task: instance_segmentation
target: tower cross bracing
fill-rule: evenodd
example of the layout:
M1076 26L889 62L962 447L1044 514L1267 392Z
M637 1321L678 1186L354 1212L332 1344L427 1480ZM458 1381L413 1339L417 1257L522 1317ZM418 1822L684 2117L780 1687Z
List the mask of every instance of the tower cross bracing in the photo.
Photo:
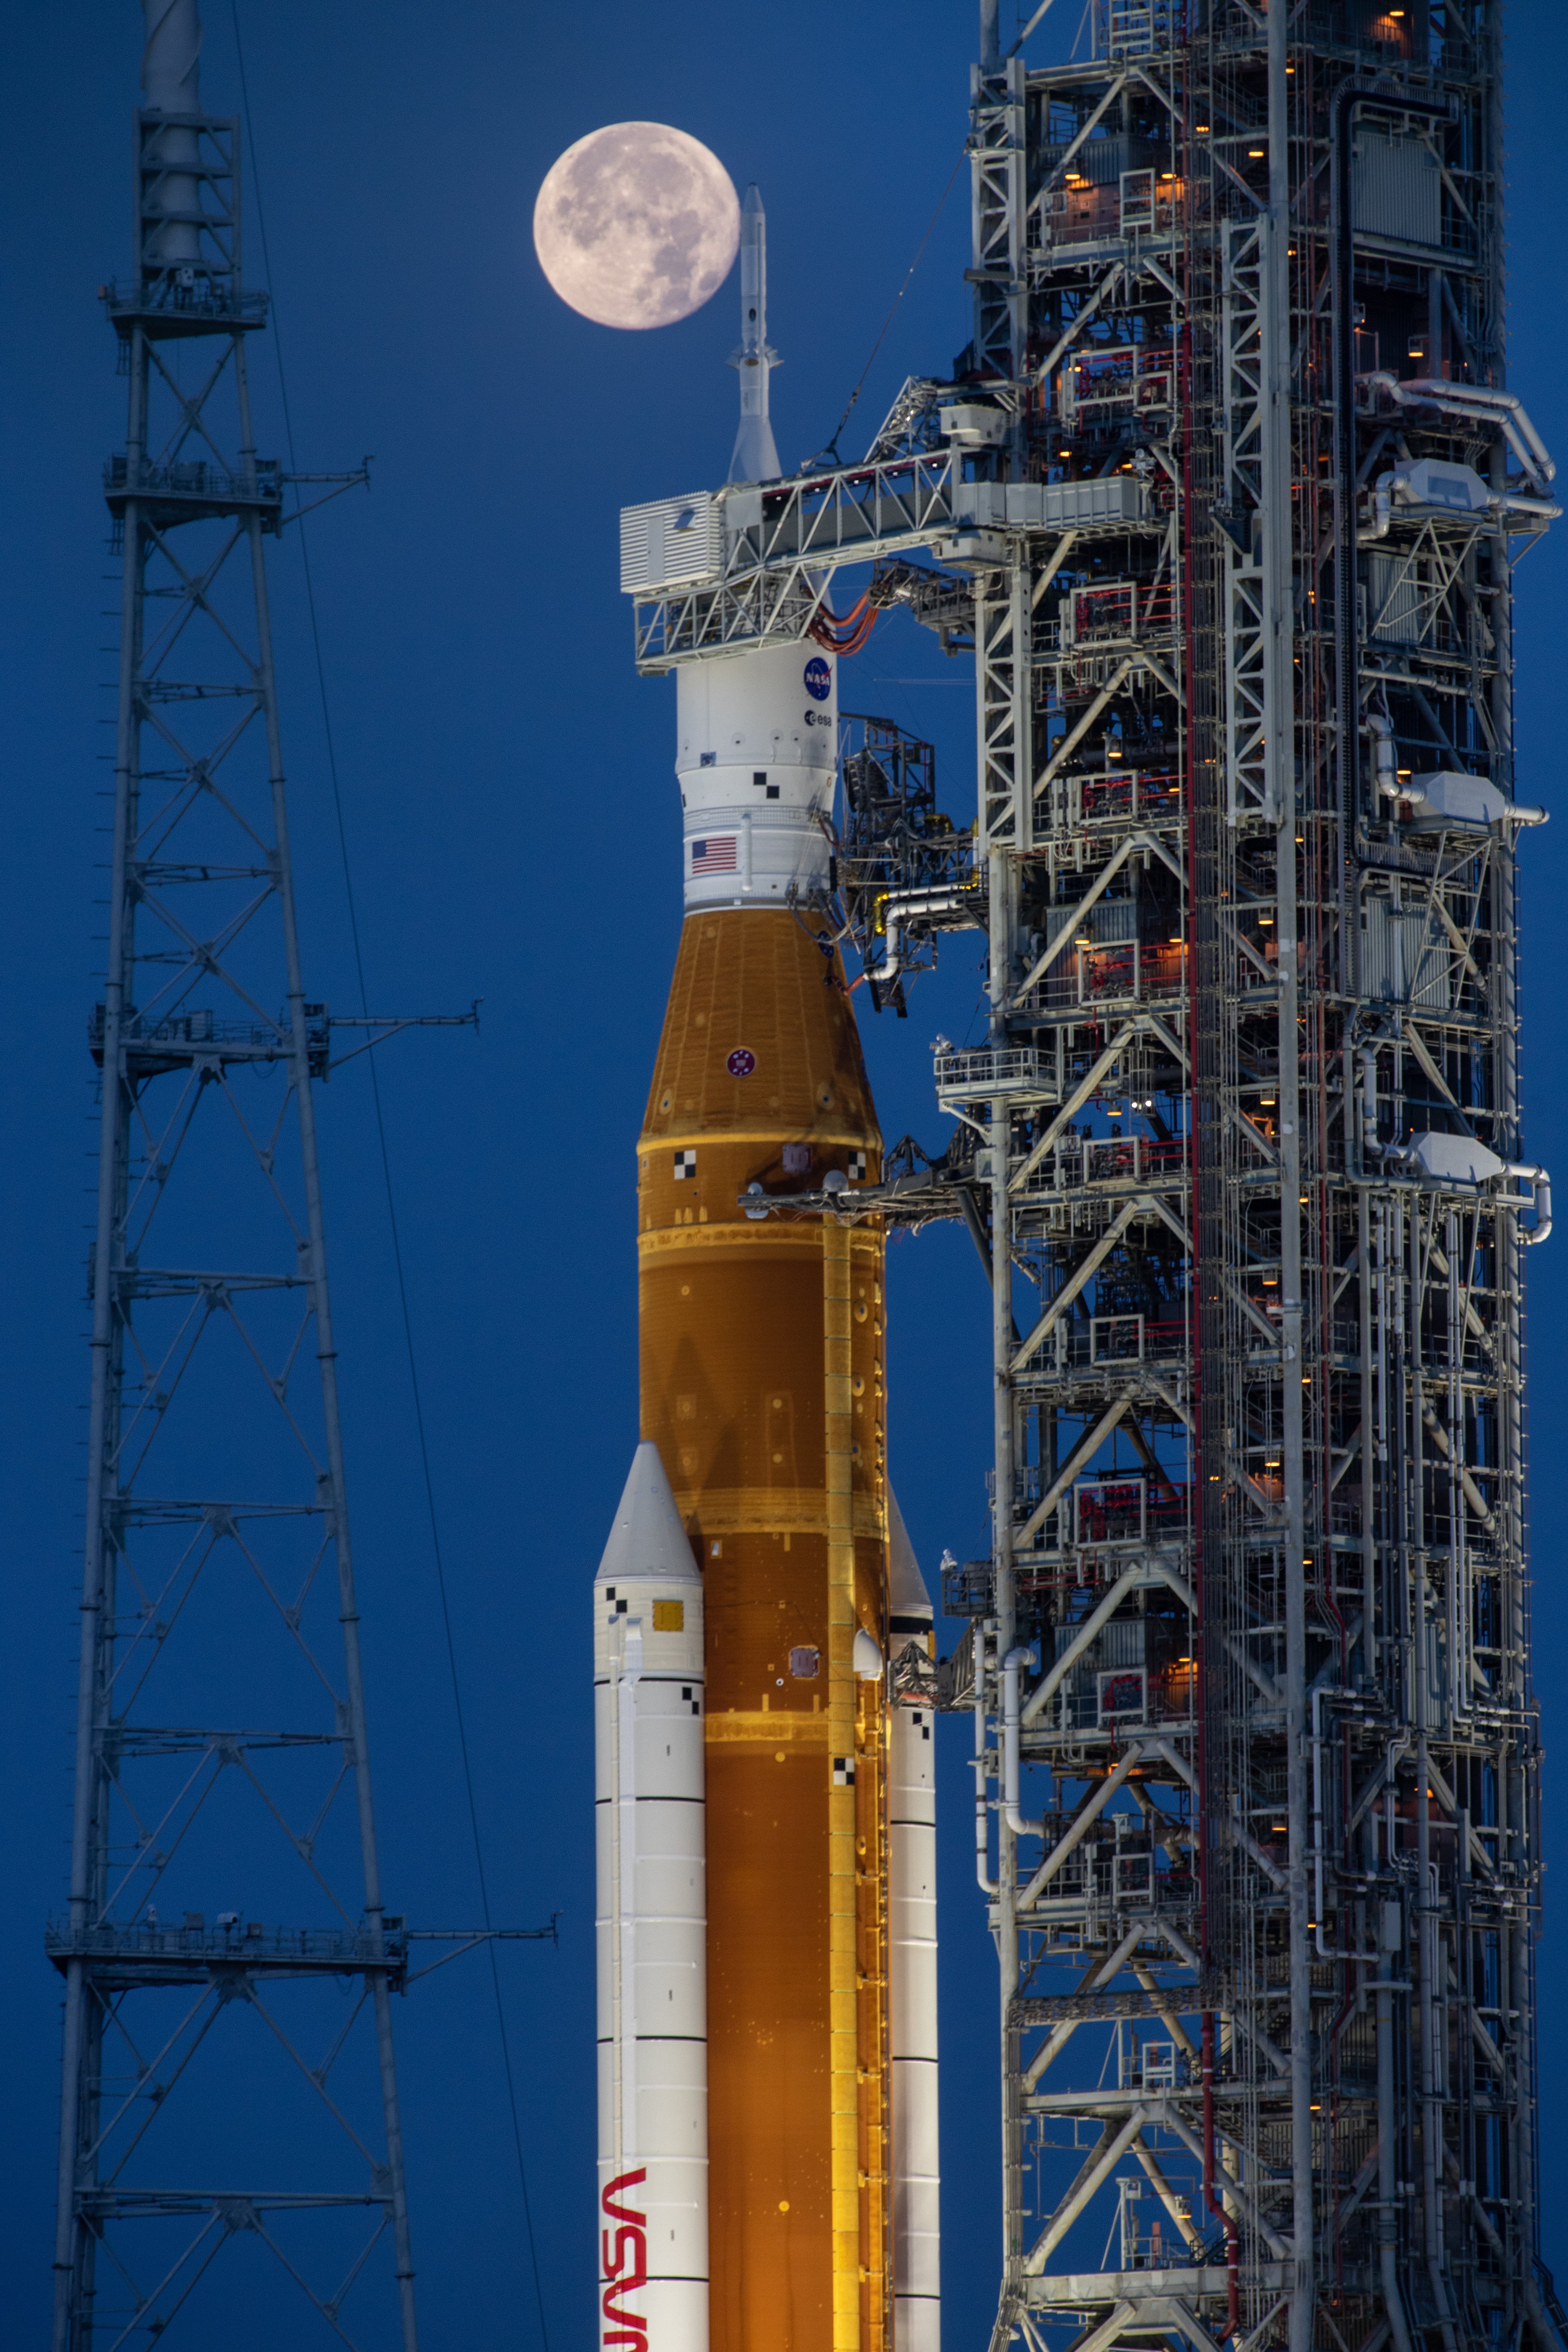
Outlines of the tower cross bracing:
M386 1910L378 1862L319 1163L314 1088L329 1071L333 1020L307 992L299 947L265 554L284 523L289 476L256 446L247 356L268 306L241 278L239 124L200 109L195 6L151 7L144 109L136 116L134 269L103 292L128 387L127 445L104 471L122 579L107 963L88 1039L101 1076L80 1675L69 1906L47 1940L66 1988L54 2335L57 2352L201 2337L269 2272L296 2308L299 2342L417 2341L391 2011L408 1969L405 1922Z
M940 1159L895 1153L881 1186L777 1208L969 1223L991 1276L994 1424L993 1553L949 1574L947 1606L971 1621L939 1694L973 1717L977 1872L1001 1958L1003 2284L994 2343L1409 2351L1556 2340L1558 2304L1539 2254L1534 2066L1539 1745L1530 1677L1523 1380L1523 1252L1551 1231L1551 1182L1529 1157L1520 1097L1516 890L1537 810L1514 779L1510 610L1514 564L1556 515L1552 463L1505 379L1500 8L1493 0L1385 12L1348 1L1134 8L1100 1L1090 59L1044 70L999 54L992 9L972 88L973 340L947 383L910 382L862 466L717 498L707 552L675 579L627 549L640 664L655 669L807 628L839 565L870 562L873 602L902 604L975 659L977 801L973 832L944 830L909 787L926 754L881 720L849 725L837 905L865 943L875 996L896 1003L952 929L986 931L990 1037L936 1055L937 1097L958 1128Z

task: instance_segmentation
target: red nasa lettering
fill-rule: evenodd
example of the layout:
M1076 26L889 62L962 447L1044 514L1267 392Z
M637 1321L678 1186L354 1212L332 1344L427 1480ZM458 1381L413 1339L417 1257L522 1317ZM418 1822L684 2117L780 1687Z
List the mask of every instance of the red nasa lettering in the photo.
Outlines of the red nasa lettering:
M605 2321L615 2324L602 2333L602 2346L626 2347L626 2352L647 2352L647 2323L644 2317L626 2308L622 2298L647 2284L646 2215L614 2200L622 2193L647 2180L645 2168L617 2177L607 2185L602 2196L602 2211L609 2220L626 2226L602 2231L602 2269L606 2281L602 2305Z

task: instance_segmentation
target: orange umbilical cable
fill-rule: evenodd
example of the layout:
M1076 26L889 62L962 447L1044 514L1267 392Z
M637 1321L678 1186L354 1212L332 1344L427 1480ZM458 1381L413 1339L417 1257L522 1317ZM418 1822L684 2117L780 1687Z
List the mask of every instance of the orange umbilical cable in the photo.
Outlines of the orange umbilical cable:
M841 657L848 657L858 652L868 640L877 618L877 608L872 605L867 591L845 616L837 615L826 606L821 607L809 630L811 636Z

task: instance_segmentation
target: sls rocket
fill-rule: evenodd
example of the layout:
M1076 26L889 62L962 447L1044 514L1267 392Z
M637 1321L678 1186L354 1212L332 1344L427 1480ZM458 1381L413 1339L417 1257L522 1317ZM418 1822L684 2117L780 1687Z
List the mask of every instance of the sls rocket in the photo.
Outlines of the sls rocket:
M879 1223L754 1207L760 1195L853 1187L879 1179L881 1143L832 925L805 908L827 888L837 741L837 658L805 640L680 665L676 677L686 914L638 1149L641 1441L595 1585L599 2047L599 2345L634 2352L938 2352L934 1813L931 1711L889 1704L889 1658L931 1641L931 1608L888 1483L883 1241ZM753 188L742 212L742 415L731 478L763 479L779 471L769 418L763 211Z

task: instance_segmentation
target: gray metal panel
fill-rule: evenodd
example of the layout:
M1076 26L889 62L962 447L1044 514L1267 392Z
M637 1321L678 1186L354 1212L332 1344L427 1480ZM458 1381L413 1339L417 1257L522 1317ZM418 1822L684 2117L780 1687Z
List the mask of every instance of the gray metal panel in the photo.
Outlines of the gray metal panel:
M1399 908L1376 896L1365 903L1363 940L1363 975L1366 995L1386 1003L1411 1003L1428 1009L1447 1009L1449 949L1441 923L1423 907Z
M623 509L620 520L620 574L623 593L717 578L722 566L721 502L710 492L699 492L684 497L656 501Z
M996 528L1063 530L1121 523L1139 525L1148 518L1148 495L1142 481L1131 474L1114 474L1108 477L1067 483L972 483L955 487L952 502L954 520Z
M1414 646L1427 643L1433 632L1435 607L1425 561L1374 551L1366 557L1368 571L1367 593L1369 635L1379 642Z
M1073 171L1096 186L1117 186L1123 172L1151 168L1162 160L1162 152L1151 140L1113 133L1089 139L1078 151L1073 159ZM1038 168L1047 173L1056 170L1067 151L1064 143L1039 151Z
M1441 247L1442 186L1439 163L1429 144L1421 137L1391 132L1370 123L1363 123L1355 137L1352 171L1352 216L1355 228L1369 234L1436 247Z

